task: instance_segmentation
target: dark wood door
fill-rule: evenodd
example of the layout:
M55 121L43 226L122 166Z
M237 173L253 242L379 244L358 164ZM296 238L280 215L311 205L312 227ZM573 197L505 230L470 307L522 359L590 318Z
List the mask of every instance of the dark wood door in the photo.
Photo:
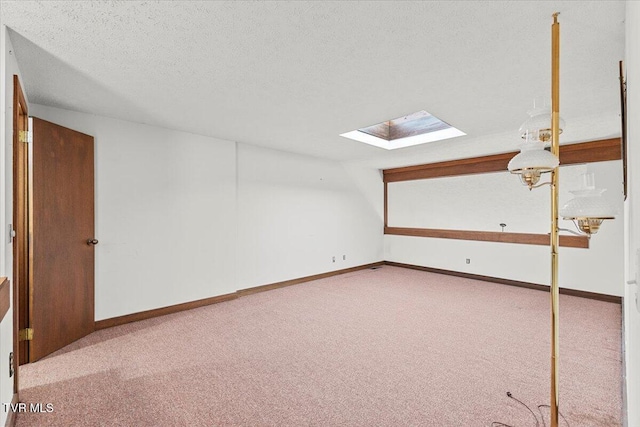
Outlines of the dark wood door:
M29 344L29 360L33 362L94 331L94 244L89 243L94 237L94 137L33 117L33 134L32 249L32 280L30 284L30 325L33 330L33 337Z

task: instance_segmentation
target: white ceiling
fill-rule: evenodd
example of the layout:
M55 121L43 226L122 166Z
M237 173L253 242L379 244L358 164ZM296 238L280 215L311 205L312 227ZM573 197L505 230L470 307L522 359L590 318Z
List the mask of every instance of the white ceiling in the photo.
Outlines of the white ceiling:
M624 57L624 1L573 1L287 2L140 2L106 1L59 2L1 1L1 21L8 26L30 102L172 128L235 141L345 161L365 161L380 167L435 159L514 150L517 129L535 97L548 96L550 83L550 30L552 12L561 11L561 113L569 125L579 123L575 138L610 136L619 110L618 61ZM465 132L468 136L390 152L337 136L342 133L424 109Z

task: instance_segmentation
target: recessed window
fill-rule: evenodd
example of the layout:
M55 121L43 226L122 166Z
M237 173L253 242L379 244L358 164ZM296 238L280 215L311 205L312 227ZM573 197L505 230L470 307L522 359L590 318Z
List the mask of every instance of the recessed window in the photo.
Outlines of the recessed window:
M405 116L380 123L341 134L341 136L389 150L401 148L466 135L465 133L423 110Z

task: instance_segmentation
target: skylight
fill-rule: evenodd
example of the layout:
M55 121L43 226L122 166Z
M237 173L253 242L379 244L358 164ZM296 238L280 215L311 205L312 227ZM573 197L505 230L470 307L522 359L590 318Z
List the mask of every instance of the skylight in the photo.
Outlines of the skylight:
M407 147L455 137L465 135L467 135L463 132L423 110L415 113L345 133L341 134L341 136L389 150Z

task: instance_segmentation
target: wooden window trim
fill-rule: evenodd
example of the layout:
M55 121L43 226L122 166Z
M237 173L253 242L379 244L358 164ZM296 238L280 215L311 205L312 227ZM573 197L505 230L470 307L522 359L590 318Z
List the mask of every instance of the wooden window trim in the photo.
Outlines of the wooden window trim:
M458 230L392 227L388 227L388 183L434 178L506 171L508 162L518 152L509 152L500 154L404 167L383 170L384 192L384 234L391 235L467 240L536 245L549 245L549 234L491 232L485 231ZM606 161L622 159L621 138L612 138L587 142L565 145L560 147L560 165L566 165ZM560 236L560 246L578 248L589 248L589 239L585 236Z
M434 178L507 171L508 162L519 152L510 152L493 155L461 159L449 161L388 169L383 170L383 178L385 183ZM614 160L618 160L622 158L620 138L614 138L566 145L560 147L560 165L567 165Z
M493 242L550 246L550 234L520 233L459 230L392 227L386 226L383 234L392 235L422 237ZM585 236L572 236L562 235L560 238L560 246L578 248L589 248L589 239Z
M0 277L0 321L3 320L10 307L10 283L7 277Z

